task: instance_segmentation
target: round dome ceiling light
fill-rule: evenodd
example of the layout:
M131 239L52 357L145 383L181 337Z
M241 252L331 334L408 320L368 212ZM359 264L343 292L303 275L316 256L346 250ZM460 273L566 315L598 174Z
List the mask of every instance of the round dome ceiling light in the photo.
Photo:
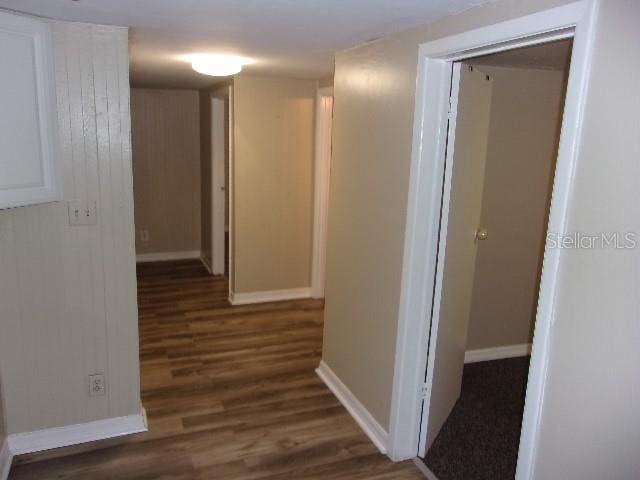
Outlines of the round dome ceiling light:
M192 69L199 73L210 76L228 76L236 74L242 70L243 64L243 59L235 56L227 55L201 54L203 55L194 55L191 61Z

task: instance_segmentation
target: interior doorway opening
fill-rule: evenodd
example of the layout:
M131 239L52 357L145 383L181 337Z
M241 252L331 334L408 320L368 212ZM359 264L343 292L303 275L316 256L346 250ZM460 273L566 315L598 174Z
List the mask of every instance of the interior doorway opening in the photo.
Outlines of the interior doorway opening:
M210 97L210 114L211 142L210 149L211 155L210 170L202 175L208 178L204 202L209 204L210 212L203 215L202 261L212 275L221 275L226 277L230 286L232 275L231 248L232 242L230 238L232 234L231 223L232 214L231 178L233 151L233 87L228 85L215 90Z
M434 287L438 250L445 161L449 118L454 115L450 104L454 63L473 58L565 39L573 39L553 188L553 198L548 219L548 231L558 235L570 235L568 228L569 205L578 156L581 130L585 119L585 102L594 44L592 38L597 10L591 2L582 1L427 42L419 46L414 125L397 340L387 450L393 460L414 459L425 454L427 415L423 415L424 408L429 408L434 392L430 367L425 381L424 364L433 365L433 346L438 339L437 320L432 322L432 306L440 302ZM540 440L540 426L553 337L554 307L559 298L559 274L562 255L560 248L546 248L538 296L537 311L518 455L516 478L522 480L534 478L537 450Z
M454 480L466 478L508 479L515 475L536 310L562 116L572 40L563 40L465 60L455 64L452 82L452 114L449 125L435 291L438 302L434 304L433 319L437 318L437 340L431 344L425 378L431 377L432 394L423 425L424 462L439 480Z
M324 298L326 253L328 218L329 190L331 154L331 141L333 114L333 87L322 87L317 90L316 96L314 174L314 212L312 261L311 298Z

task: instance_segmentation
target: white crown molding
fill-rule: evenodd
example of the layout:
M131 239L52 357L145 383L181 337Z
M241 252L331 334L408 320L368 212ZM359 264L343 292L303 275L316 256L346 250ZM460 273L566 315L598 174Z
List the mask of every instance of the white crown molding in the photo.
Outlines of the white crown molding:
M178 260L191 259L201 259L201 253L198 249L193 251L162 252L156 253L152 253L140 254L136 255L136 262L140 263L162 261Z
M387 433L366 408L354 395L324 361L321 361L319 367L315 370L318 375L350 414L382 454L387 454Z
M144 410L139 414L104 419L86 423L52 428L30 432L13 434L9 435L8 440L9 451L13 455L18 455L74 445L147 431L147 425Z
M236 293L232 292L229 297L229 300L232 305L240 305L271 302L300 299L310 298L311 294L311 290L309 287L268 291L244 293Z
M473 350L469 350L465 352L464 363L472 363L510 358L526 356L531 354L532 344L528 343L529 344L520 344Z

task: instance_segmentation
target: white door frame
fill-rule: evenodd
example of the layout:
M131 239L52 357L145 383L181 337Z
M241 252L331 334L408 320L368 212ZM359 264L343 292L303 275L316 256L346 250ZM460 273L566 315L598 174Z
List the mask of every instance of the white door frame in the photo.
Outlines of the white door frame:
M216 228L220 228L220 222L224 231L224 203L228 197L228 211L229 243L226 253L228 265L228 278L229 298L232 294L233 280L233 191L234 145L233 85L227 85L214 91L211 96L211 100L212 158L211 180L212 190L212 215L219 206L216 201L216 197L220 198L220 191L217 196L214 187L218 183L218 175L224 175L224 149L221 156L216 154L216 148L213 144L214 140L215 118L214 108L215 102L223 102L228 99L228 167L226 185L228 190L227 194L222 196L223 208L222 220L214 215L211 222L212 228L211 236L212 240L212 257L211 261L213 274L224 274L224 240L221 246L214 243ZM221 116L224 123L224 109ZM217 123L221 123L219 117ZM222 250L222 257L219 256Z
M228 190L227 194L228 204L228 246L227 250L228 278L228 297L230 300L233 296L235 266L234 259L234 252L233 248L234 244L234 182L235 160L234 154L235 150L235 142L234 103L234 86L230 84L227 88L228 96L228 120L229 124L228 131L228 157L227 186Z
M428 350L434 346L437 333L437 319L431 320L434 293L440 215L452 69L453 62L501 51L572 37L573 45L548 229L555 232L564 233L577 156L593 47L594 30L598 0L584 0L577 2L426 43L420 46L419 50L413 138L396 355L387 451L393 460L413 459L419 454L424 455L424 439L421 433L421 416L423 399L428 410L430 383L434 365L427 365ZM516 479L523 480L533 478L533 462L535 458L546 376L560 258L560 249L545 251L523 423Z
M226 204L226 193L224 189L225 155L224 135L225 131L224 121L225 117L225 100L226 92L212 95L210 99L211 103L211 208L212 215L211 224L211 270L213 275L223 275L225 265L225 237L224 233Z
M328 210L330 166L331 156L332 109L333 101L333 87L317 88L316 100L314 176L314 215L312 259L311 298L324 298ZM325 100L331 98L330 102Z

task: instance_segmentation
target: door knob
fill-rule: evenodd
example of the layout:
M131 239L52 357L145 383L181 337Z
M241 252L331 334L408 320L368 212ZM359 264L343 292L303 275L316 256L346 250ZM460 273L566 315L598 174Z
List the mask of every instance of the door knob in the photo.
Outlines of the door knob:
M488 230L485 228L481 227L476 230L475 239L477 241L486 240L488 236Z

